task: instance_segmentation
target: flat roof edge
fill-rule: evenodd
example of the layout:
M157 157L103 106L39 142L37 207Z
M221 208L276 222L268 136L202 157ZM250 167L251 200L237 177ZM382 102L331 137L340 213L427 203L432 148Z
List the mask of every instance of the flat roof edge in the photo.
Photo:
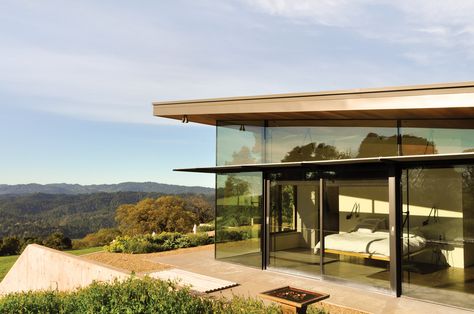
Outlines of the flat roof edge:
M470 153L457 153L447 154L425 155L397 156L378 157L358 158L349 159L331 160L309 161L275 163L248 164L230 165L210 167L192 168L185 168L173 169L173 171L185 172L208 173L244 172L261 171L266 169L307 167L318 166L343 165L371 164L376 163L411 163L423 161L433 162L440 161L474 161L474 153L468 152Z
M376 88L360 88L341 90L294 93L244 96L213 98L167 101L156 101L152 102L152 106L183 104L202 103L225 102L266 99L279 99L305 97L324 96L348 95L369 94L391 92L422 91L449 89L470 88L474 88L474 81L469 81L465 82L441 83L418 85L393 86Z

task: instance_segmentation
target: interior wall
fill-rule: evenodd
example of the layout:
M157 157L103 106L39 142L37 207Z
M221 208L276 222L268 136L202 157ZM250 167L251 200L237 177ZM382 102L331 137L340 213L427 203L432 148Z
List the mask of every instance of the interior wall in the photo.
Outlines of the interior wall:
M339 189L339 212L340 210L339 221L340 231L344 232L348 232L354 229L356 225L366 218L378 218L387 220L384 228L388 228L389 201L388 203L388 186L383 184L385 183L380 181L380 185L357 185L353 186L347 185L341 185ZM357 214L349 215L353 209L355 204L360 205L360 209Z
M272 251L286 250L301 247L304 242L302 238L302 234L299 232L292 231L290 232L279 232L271 234L270 249Z
M302 238L301 246L313 248L319 240L319 232L318 228L319 222L318 206L319 202L319 196L318 187L314 185L298 185L297 188L297 230L301 232Z

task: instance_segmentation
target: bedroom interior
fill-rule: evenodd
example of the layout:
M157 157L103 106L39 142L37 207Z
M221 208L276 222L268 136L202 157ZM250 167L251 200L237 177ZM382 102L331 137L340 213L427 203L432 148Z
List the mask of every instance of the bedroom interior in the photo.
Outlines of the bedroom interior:
M246 97L154 103L155 115L180 120L185 114L190 121L216 126L216 166L178 169L174 170L216 174L216 258L234 263L341 283L397 296L404 296L466 308L474 308L474 168L474 82L371 89Z

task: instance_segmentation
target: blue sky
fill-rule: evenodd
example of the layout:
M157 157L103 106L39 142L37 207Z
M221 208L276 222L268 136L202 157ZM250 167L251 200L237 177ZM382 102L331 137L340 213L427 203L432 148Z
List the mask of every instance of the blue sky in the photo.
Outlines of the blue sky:
M408 1L368 0L222 0L102 1L2 0L0 4L0 151L0 183L115 183L125 181L153 181L176 184L213 186L214 175L174 173L171 168L214 165L215 128L159 119L152 116L151 101L389 86L474 80L474 1L451 1L417 0Z

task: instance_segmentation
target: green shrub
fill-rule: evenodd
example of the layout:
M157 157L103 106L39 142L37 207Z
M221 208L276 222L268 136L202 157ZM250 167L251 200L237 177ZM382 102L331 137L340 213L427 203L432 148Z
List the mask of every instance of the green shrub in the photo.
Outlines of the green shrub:
M0 313L60 313L61 304L60 299L62 294L52 291L42 291L40 292L26 292L7 295L6 297L0 298Z
M44 239L42 244L45 246L55 249L60 250L64 250L71 249L72 247L72 242L70 238L65 236L63 233L59 232L54 232L46 238Z
M71 293L49 292L34 292L11 294L0 299L0 313L69 313L73 314L98 313L174 313L215 313L219 314L230 313L282 313L278 306L266 306L258 299L235 297L230 300L220 299L213 299L193 295L188 289L178 289L174 283L162 281L150 278L143 279L129 279L121 282L117 281L110 283L94 283L88 287Z
M226 301L222 300L222 299L214 303L213 313L243 313L241 314L252 313L278 314L282 313L281 308L275 305L266 306L261 300L254 298L249 297L233 296L232 300Z
M179 233L164 232L156 235L125 236L119 236L108 245L104 247L106 251L117 253L147 253L165 251L182 248L198 246L213 243L213 238L208 236L206 233L192 234L188 234L184 235Z
M199 233L195 234L188 234L187 237L189 240L189 247L193 247L210 244L213 243L213 238L210 237L206 234L208 233Z
M20 240L16 237L5 237L2 239L0 239L0 256L16 255L20 254L21 244Z
M120 235L120 230L113 228L102 228L96 232L88 234L82 239L78 240L73 240L72 245L74 249L87 248L92 247L103 246L108 244L118 236Z
M71 239L60 232L55 232L45 238L31 237L27 237L19 238L14 236L12 237L8 237L0 238L0 256L18 255L22 253L25 248L30 244L34 243L46 246L55 249L60 250L64 250L71 249L72 246Z
M197 227L197 231L200 232L205 232L214 231L215 229L214 223L210 224L202 224Z
M239 227L223 228L216 230L216 242L220 243L225 242L245 240L259 237L260 229L252 226L241 226Z

